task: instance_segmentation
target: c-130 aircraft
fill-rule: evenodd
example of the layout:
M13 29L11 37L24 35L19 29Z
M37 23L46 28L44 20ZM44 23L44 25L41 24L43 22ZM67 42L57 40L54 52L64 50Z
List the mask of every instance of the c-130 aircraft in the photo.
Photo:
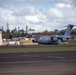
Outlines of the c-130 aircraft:
M62 44L66 42L67 40L72 38L70 35L72 31L72 29L74 25L70 24L68 24L67 28L64 34L65 35L55 36L40 36L38 37L33 39L32 42L40 44Z

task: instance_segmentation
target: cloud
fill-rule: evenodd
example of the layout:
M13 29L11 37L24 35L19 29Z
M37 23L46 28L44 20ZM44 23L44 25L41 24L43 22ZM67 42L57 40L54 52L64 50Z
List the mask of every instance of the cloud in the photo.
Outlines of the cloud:
M26 4L24 8L24 6L17 8L13 7L12 11L13 10L14 11L13 15L18 16L22 16L29 15L33 15L37 14L37 12L33 6L28 6L30 5L26 6Z
M58 3L57 2L56 7L62 8L66 7L64 8L70 8L72 6L70 4Z
M37 23L41 21L45 21L47 19L45 15L44 15L39 11L37 9L37 14L26 16L25 17L26 20L33 22L37 22Z
M20 2L18 1L23 2L21 1L28 2L32 2L45 3L50 3L48 2L53 3L60 3L58 2L63 3L71 3L76 0L0 0L1 1L15 1Z
M10 3L9 4L9 0L8 2L4 2L4 7L1 7L0 5L0 25L2 25L6 28L7 21L9 23L10 27L10 29L12 29L16 27L20 27L25 29L25 28L27 24L29 28L34 28L36 31L37 32L46 30L46 28L50 31L55 29L57 29L55 28L60 29L60 27L63 27L63 25L71 23L71 24L75 24L76 22L76 14L75 16L76 12L76 8L73 4L73 0L12 0L12 1L18 1L18 2L15 3L17 4L12 3L14 2ZM45 8L45 4L43 4L43 7L34 6L34 4L35 3L31 4L29 2L38 2L38 6L40 3L46 3L48 5L49 2L51 6L51 3L54 2L53 6L47 7L49 8ZM23 2L22 1L26 1L26 2L29 1L28 3L29 4L25 4L25 2ZM21 5L19 4L21 3ZM19 2L20 1L21 1L21 2ZM7 6L9 7L6 7Z
M55 8L51 8L50 7L49 12L51 12L52 15L56 18L63 18L63 14L59 9Z
M29 21L35 22L39 22L41 20L37 17L39 16L37 15L33 16L25 16L25 20L26 19Z

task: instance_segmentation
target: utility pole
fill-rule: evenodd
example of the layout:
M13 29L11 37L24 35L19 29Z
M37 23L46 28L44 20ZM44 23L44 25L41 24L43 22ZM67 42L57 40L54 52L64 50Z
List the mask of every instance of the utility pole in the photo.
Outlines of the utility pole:
M7 31L5 32L9 33L10 32L9 28L9 24L7 22Z
M18 38L20 34L20 27L18 27Z
M28 26L26 24L26 36L28 33Z

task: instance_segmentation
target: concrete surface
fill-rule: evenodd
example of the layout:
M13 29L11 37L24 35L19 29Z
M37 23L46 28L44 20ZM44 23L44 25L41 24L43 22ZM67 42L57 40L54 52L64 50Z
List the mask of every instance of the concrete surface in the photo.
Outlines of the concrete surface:
M0 75L76 75L76 52L48 52L46 53L25 53L21 54L23 53L15 54L0 54Z

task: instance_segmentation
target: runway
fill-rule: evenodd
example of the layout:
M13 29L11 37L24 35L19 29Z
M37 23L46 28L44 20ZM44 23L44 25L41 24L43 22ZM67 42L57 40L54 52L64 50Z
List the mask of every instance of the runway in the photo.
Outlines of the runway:
M0 75L76 75L76 52L68 51L70 52L48 52L44 53L46 52L42 53L21 53L15 54L17 53L13 54L0 54Z

